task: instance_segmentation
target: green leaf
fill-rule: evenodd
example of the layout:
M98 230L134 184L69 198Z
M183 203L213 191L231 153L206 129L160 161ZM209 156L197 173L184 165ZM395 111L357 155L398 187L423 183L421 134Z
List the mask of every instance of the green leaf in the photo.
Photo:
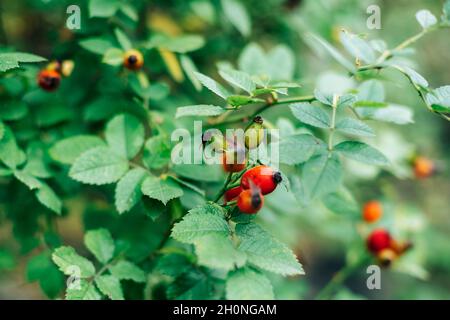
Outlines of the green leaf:
M166 83L162 82L155 82L150 85L146 87L142 87L139 81L136 76L136 78L131 80L130 85L136 94L145 99L157 101L155 100L162 100L167 97L170 92L170 89Z
M443 21L449 23L450 21L450 0L446 0L443 6L443 10L442 19Z
M131 280L140 283L144 283L146 280L146 276L143 270L141 269L133 263L128 261L122 260L115 264L109 267L111 274L115 277L121 280Z
M172 179L182 186L187 188L199 194L200 196L205 197L205 191L198 187L193 184L183 180L175 176L169 176L168 178Z
M0 121L0 140L2 140L4 136L5 132L5 127L2 121Z
M359 102L360 101L383 102L385 99L385 94L384 87L381 81L373 79L366 81L364 81L358 88L358 92L357 96Z
M198 70L194 63L190 57L186 55L181 55L180 58L180 63L189 80L190 80L194 87L197 91L201 91L202 85L195 75L195 72L198 72Z
M392 67L398 70L408 77L408 78L415 86L419 87L426 88L429 86L428 82L424 77L414 70L406 66L392 65Z
M144 127L140 121L135 117L128 114L122 114L116 116L108 122L105 132L105 137L107 142L110 147L117 155L130 159L134 158L143 146L144 142Z
M232 106L237 107L249 104L256 103L264 102L264 100L263 99L255 98L247 96L237 95L232 95L227 98L227 103L231 105Z
M378 165L387 165L389 162L387 158L380 152L372 147L364 143L356 141L344 141L335 146L334 149L335 151L340 153L349 158L362 162L369 164Z
M21 182L27 186L30 190L39 189L42 185L41 181L39 180L29 173L23 170L15 170L13 173L16 178Z
M340 64L346 69L351 72L355 72L356 70L355 66L344 57L341 53L325 40L320 37L316 35L311 34L310 37L318 43Z
M345 48L351 55L357 59L359 59L368 64L372 63L375 60L376 56L374 51L367 41L366 41L359 36L354 34L349 33L343 30L340 34L340 39L342 43Z
M120 0L89 0L89 15L92 19L92 17L96 17L107 18L113 16L119 8L120 4Z
M27 171L34 176L38 178L49 178L53 176L53 172L49 167L47 163L47 159L45 150L45 147L39 142L36 141L29 144L27 148L27 162L23 170Z
M27 280L31 282L35 281L39 281L40 287L49 298L54 299L59 293L63 289L64 283L63 276L56 266L52 263L51 258L47 251L43 251L45 252L35 256L28 261L26 268L26 274Z
M450 113L450 107L448 106L436 104L432 104L434 105L431 105L431 109L435 112L440 113Z
M302 122L309 125L321 128L330 128L330 118L328 114L324 111L318 107L316 107L308 103L296 103L289 106L294 116Z
M422 27L422 28L426 29L434 25L438 22L437 18L428 10L421 10L416 13L416 18L419 23Z
M356 100L356 96L352 94L346 94L342 95L337 95L337 108L343 108L352 105ZM334 95L325 93L315 89L314 94L317 100L326 105L331 106L333 105Z
M219 70L219 73L222 78L231 84L237 87L242 89L250 94L256 89L256 85L248 74L244 72L227 68L228 69L223 69Z
M138 203L142 196L141 187L142 182L146 175L146 171L140 168L136 168L131 170L125 175L121 178L117 184L115 191L115 205L117 210L120 214L126 212L130 210Z
M70 177L78 181L88 184L94 184L99 185L112 183L118 181L128 170L128 162L124 159L116 155L112 150L107 147L96 147L85 152L79 157L76 160L72 166L69 173Z
M274 295L272 285L267 277L261 273L249 268L242 268L244 269L239 269L229 274L226 281L226 298L229 300L274 300Z
M350 192L346 189L342 189L336 192L328 194L323 197L323 202L326 207L331 211L338 214L350 216L357 218L361 217L360 216L360 209L357 203Z
M95 136L87 135L76 135L64 139L59 141L49 149L49 154L52 159L59 162L66 164L73 164L78 157L84 152L93 148L106 145L99 137Z
M284 45L277 45L267 54L267 58L269 62L268 66L270 70L269 73L272 80L290 80L293 78L295 69L295 57L291 49Z
M214 93L224 99L226 99L230 94L226 89L214 80L211 78L198 72L194 72L195 75L202 85L207 88Z
M101 295L96 288L94 284L82 279L81 279L79 283L79 287L75 286L75 285L72 287L67 289L65 299L68 300L101 300L102 296Z
M239 69L251 75L259 75L257 76L263 75L268 76L268 65L269 63L263 50L258 44L254 43L250 43L250 44L246 46L242 52L239 57L238 62Z
M0 270L10 270L14 268L16 264L14 256L8 251L0 248Z
M237 250L234 246L229 236L214 233L212 234L206 235L195 240L195 250L198 260L197 259L198 264L206 267L224 270L228 271L233 269L237 266L239 267L244 265L246 260L246 255L242 252Z
M108 39L107 39L100 37L91 37L93 38L89 38L79 41L79 45L83 48L91 52L99 55L103 55L110 49L114 48L114 44Z
M223 108L219 106L209 105L194 105L190 106L178 107L176 113L175 117L178 118L189 116L217 116L223 114L226 110Z
M150 138L146 141L144 151L144 158L143 160L146 166L151 169L160 169L166 166L170 163L171 157L171 151L172 149L168 137L164 135L158 135Z
M251 31L251 21L246 9L241 3L235 0L221 0L222 7L224 11L224 13L227 18L231 23L242 35L246 37L250 35Z
M215 182L221 181L223 178L223 172L219 166L205 165L183 164L173 166L173 171L179 176L196 181Z
M305 162L312 156L319 144L318 140L313 136L309 134L296 134L283 138L282 138L280 142L273 143L272 148L278 149L280 162L289 165L293 165Z
M139 20L139 16L137 11L136 10L133 5L126 3L122 2L120 6L120 9L123 14L124 14L133 21L136 22Z
M227 223L224 217L224 209L217 205L210 203L192 209L184 216L182 221L174 225L171 236L178 241L185 243L193 243L204 236L213 234L220 235L225 237L229 235L230 231Z
M21 150L19 148L16 142L16 140L12 132L8 126L3 125L3 137L0 141L0 160L7 166L12 169L13 169L22 164L26 159L25 153Z
M103 63L108 64L114 66L118 66L122 64L123 63L124 51L120 49L116 48L109 48L104 54L102 60Z
M168 39L162 42L163 43L159 46L173 52L181 53L185 53L194 51L199 49L204 46L205 42L204 38L198 35L184 35L174 38Z
M49 103L45 103L39 106L39 111L35 113L35 117L37 125L41 127L49 127L71 120L73 116L74 110L63 105L63 103L52 103L50 100Z
M42 183L41 182L41 186L36 192L36 197L40 203L49 209L58 214L61 214L62 210L62 202L61 200L56 194L49 186Z
M383 102L366 101L360 100L362 101L356 101L353 105L353 107L358 108L378 108L387 107L388 105L387 103Z
M184 273L192 267L191 261L188 259L192 256L184 254L184 252L177 253L169 253L161 256L157 261L154 271L174 278Z
M302 177L301 181L305 189L307 199L313 199L335 191L340 186L342 175L342 168L338 157L334 153L330 156L327 154L323 154L312 157L304 165L302 171Z
M47 59L44 58L33 54L18 52L9 52L7 53L0 53L0 72L4 72L10 70L10 69L14 69L19 67L19 63L33 63L46 61Z
M172 199L180 197L183 195L183 191L176 182L170 179L163 179L153 176L149 176L143 181L141 189L143 194L153 199L159 200L165 205Z
M444 86L436 89L426 95L426 100L427 104L432 106L431 107L437 112L445 112L443 113L449 112L450 106L450 86Z
M344 118L337 123L335 128L339 131L352 135L360 136L371 137L375 136L375 134L372 128L371 128L363 122L355 119L349 118Z
M117 28L114 31L116 37L118 42L123 50L129 50L133 48L133 46L129 38L128 37L121 29Z
M176 278L174 282L171 283L167 290L167 296L169 299L190 300L196 300L211 299L212 288L213 289L209 280L204 274L197 271L187 271Z
M294 254L287 246L271 236L268 232L263 229L258 225L254 223L249 223L245 224L238 224L236 227L236 235L241 239L238 249L246 253L247 255L248 262L262 269L283 275L295 275L304 274L301 264L297 260Z
M28 107L26 103L22 101L18 101L12 100L3 103L1 108L0 109L0 119L2 119L6 121L12 121L19 120L26 116L28 112Z
M114 241L110 233L107 229L101 228L102 229L91 230L87 231L84 237L84 244L89 250L96 258L101 263L105 264L112 259L114 252L115 248Z
M119 279L112 275L102 275L95 278L95 282L100 291L107 296L112 300L124 300L124 298L121 285Z
M79 276L82 278L88 278L94 276L95 272L95 268L92 262L81 256L77 254L74 248L67 246L63 246L54 250L52 257L53 262L57 265L62 272L67 275L73 275L73 267L78 267L80 272Z
M367 108L358 109L357 111L360 116L367 119L371 119L381 121L390 122L401 125L413 123L413 114L411 110L407 107L399 105L390 104L386 107L374 109L370 107L368 111Z

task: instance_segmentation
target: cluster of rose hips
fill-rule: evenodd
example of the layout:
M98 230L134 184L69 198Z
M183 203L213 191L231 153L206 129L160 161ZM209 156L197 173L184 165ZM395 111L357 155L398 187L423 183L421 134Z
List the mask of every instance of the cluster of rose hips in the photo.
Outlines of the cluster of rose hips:
M232 187L225 191L224 196L225 202L233 201L237 199L236 205L242 213L251 214L257 213L262 207L264 203L264 196L274 191L279 183L282 181L281 173L274 171L271 167L264 165L259 165L245 171L240 177L240 185ZM222 166L225 172L239 174L247 168L248 156L248 151L256 148L260 145L264 138L264 131L263 120L260 116L256 116L252 121L245 131L243 145L239 145L237 141L228 141L222 137L212 136L203 136L203 142L209 141L213 148L221 152L221 156Z
M387 230L383 228L377 228L371 232L367 238L366 242L368 250L376 257L381 266L387 267L394 261L413 246L410 242L400 242L393 238ZM381 203L375 200L372 200L365 203L363 207L363 219L368 223L375 223L380 219L383 213L383 209Z
M45 68L38 73L37 80L38 85L44 90L49 92L54 91L59 87L61 80L61 76L67 77L70 75L73 69L74 65L73 61L69 60L65 60L63 61L53 61L48 64ZM127 69L135 71L141 69L144 63L144 59L142 53L134 49L124 52L123 65Z
M59 87L61 80L61 76L67 77L71 74L74 67L74 64L72 60L65 60L63 61L53 61L48 64L45 68L38 73L37 78L37 82L40 87L44 90L50 92L55 90Z
M400 242L393 238L389 232L386 229L381 228L373 230L367 239L367 247L370 252L375 255L381 266L387 267L391 265L393 261L394 261L412 247L412 243L408 241Z
M248 170L242 175L240 185L227 190L224 195L226 202L234 200L237 198L237 206L242 213L251 214L257 213L262 207L264 203L264 196L274 191L279 183L283 180L280 172L274 171L271 167L264 165L259 165Z

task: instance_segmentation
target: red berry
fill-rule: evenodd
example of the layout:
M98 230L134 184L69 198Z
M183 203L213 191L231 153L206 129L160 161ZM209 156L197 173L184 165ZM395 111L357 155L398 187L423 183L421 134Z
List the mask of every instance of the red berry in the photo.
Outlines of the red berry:
M418 156L414 161L414 173L417 179L424 179L430 177L435 171L435 166L432 160L428 159L429 158Z
M369 201L364 205L363 210L363 218L366 222L371 223L375 222L380 219L383 213L383 209L381 204L379 201L374 200L370 201Z
M379 253L381 250L385 249L390 248L391 244L391 237L389 233L389 232L384 229L376 229L371 233L367 239L367 246L370 251L375 254Z
M276 172L270 167L264 165L260 165L249 170L244 173L241 180L241 187L245 190L250 188L250 181L252 181L255 185L261 189L261 193L264 195L268 194L274 191L279 183L283 180L280 172Z
M239 186L232 188L226 191L224 197L226 202L231 201L238 197L241 192L243 191L241 187Z
M264 198L261 192L258 188L254 188L256 189L250 189L242 191L239 196L237 201L237 205L240 211L244 213L250 214L254 214L258 212L262 207L264 202Z
M61 78L60 74L54 70L43 70L41 71L40 71L37 77L37 81L39 86L43 89L47 91L52 91L56 90L59 86Z

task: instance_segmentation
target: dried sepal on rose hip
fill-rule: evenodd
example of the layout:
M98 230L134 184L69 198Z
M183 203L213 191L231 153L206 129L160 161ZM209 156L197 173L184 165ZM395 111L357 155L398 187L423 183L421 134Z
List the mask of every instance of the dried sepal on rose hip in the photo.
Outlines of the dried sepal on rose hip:
M44 69L39 72L37 76L37 82L40 87L44 90L49 92L54 91L59 87L61 80L61 76L57 71L53 70L48 70Z
M260 189L255 184L251 183L250 189L244 190L238 195L237 205L239 209L242 213L250 214L254 214L258 212L262 207L264 203L264 197Z
M250 182L253 182L256 186L260 188L263 195L269 194L275 190L278 184L282 181L282 177L280 172L274 171L271 167L264 165L260 165L250 169L244 173L241 179L241 187L245 190L250 188Z
M57 60L54 60L47 64L46 68L44 69L48 70L52 70L57 72L61 75L65 77L66 77L70 76L75 66L73 60L65 60L61 61Z
M135 71L141 69L144 63L144 58L141 52L137 50L133 49L132 49L125 52L124 57L123 63L124 65L127 69Z
M373 200L366 202L363 207L363 220L369 223L373 223L377 221L381 218L383 213L383 209L382 205L379 201Z
M380 265L384 267L389 267L398 257L397 253L393 250L389 248L388 248L381 250L377 255L377 259Z
M251 125L246 129L245 134L245 145L247 149L255 149L261 144L264 139L264 135L265 133L263 125L263 121L262 117L258 116L256 116L253 120Z

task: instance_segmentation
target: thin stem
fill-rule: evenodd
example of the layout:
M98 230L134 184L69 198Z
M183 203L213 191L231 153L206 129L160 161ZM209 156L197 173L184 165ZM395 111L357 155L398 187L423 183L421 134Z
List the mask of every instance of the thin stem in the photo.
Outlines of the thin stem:
M448 28L450 25L443 24L439 24L422 30L421 32L407 39L401 43L391 50L387 50L377 59L375 63L368 65L362 66L357 69L357 72L370 70L382 68L381 64L392 57L393 53L404 49L408 47L416 42L420 39L427 34L440 28Z
M323 300L330 299L339 287L357 270L369 261L370 257L371 256L365 255L354 263L345 265L341 270L336 273L328 283L317 295L315 299L318 300Z
M330 130L328 142L328 150L331 152L333 149L333 139L335 130L336 116L337 107L339 99L339 95L335 95L337 94L333 95L332 111L332 115L331 122L329 130Z
M230 183L232 176L233 173L231 171L227 176L226 180L223 186L219 192L214 200L214 202L218 202L224 193L227 189L229 183Z
M253 114L249 116L252 120L256 115L258 115L262 113L271 107L277 105L282 105L291 103L306 102L312 102L316 100L312 94L307 96L301 96L283 99L280 99L264 105L260 108L256 110ZM233 112L232 110L228 110L218 117L213 119L209 120L209 125L211 126L219 124L231 124L236 123L243 120L242 118L229 120L227 119Z

